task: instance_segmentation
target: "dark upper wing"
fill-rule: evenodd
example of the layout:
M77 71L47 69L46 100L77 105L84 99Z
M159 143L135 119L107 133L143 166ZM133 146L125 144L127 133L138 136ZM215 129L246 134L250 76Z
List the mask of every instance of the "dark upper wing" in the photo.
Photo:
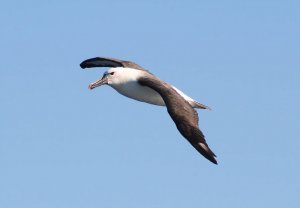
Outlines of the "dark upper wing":
M95 58L88 59L84 61L80 64L81 69L82 68L86 68L99 67L125 67L132 68L146 71L142 67L135 63L130 61L125 61L117 59L111 58L97 57Z
M147 76L139 78L139 82L140 84L151 88L160 94L164 101L166 105L169 114L175 123L179 131L190 143L194 148L206 158L217 165L217 162L215 158L215 154L211 151L206 142L203 134L198 126L198 114L184 98L180 95L168 84L151 75L147 75Z

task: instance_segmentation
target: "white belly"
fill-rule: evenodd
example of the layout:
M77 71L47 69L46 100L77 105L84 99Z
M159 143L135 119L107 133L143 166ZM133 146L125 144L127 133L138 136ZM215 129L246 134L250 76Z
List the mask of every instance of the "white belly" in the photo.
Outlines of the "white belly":
M150 88L145 86L141 86L141 85L134 81L130 81L123 84L113 85L114 84L109 85L114 88L116 91L125 96L139 101L161 106L165 106L165 104L163 100L159 94L157 92ZM178 89L176 87L172 86L175 91L180 95L194 108L210 109L210 108L204 105L199 103L190 97L188 96Z
M137 83L138 82L131 81L133 82L128 82L123 84L115 85L111 85L111 87L112 87L121 94L125 96L139 101L148 103L156 105L165 106L165 104L163 100L159 94L155 91L148 87L142 86Z

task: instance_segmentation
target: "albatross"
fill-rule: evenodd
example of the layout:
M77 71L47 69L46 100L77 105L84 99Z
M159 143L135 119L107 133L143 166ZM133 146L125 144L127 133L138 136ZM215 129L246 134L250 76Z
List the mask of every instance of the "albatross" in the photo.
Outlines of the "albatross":
M104 85L109 85L121 94L132 99L155 105L166 106L168 112L182 136L201 154L212 163L217 164L216 156L206 142L204 135L197 125L199 120L198 115L194 108L203 109L210 109L209 107L198 102L185 94L175 87L160 79L139 65L131 61L126 61L113 58L98 57L85 60L80 64L80 68L106 67L110 68L105 72L101 78L89 85L89 90Z

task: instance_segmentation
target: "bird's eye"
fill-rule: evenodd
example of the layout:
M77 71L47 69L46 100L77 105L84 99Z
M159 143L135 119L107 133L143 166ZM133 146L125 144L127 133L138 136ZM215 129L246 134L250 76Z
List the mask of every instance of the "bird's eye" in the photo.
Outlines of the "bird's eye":
M114 75L114 72L111 72L110 75Z

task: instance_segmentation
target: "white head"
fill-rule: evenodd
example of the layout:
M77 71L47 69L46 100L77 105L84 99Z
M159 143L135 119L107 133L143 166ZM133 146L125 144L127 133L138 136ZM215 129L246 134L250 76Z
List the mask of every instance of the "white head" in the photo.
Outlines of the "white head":
M132 81L136 81L139 76L141 76L142 72L143 71L135 69L129 68L118 67L114 68L111 68L104 73L101 79L98 80L94 82L89 85L89 89L93 89L102 85L106 85L105 84L113 86L121 85Z

